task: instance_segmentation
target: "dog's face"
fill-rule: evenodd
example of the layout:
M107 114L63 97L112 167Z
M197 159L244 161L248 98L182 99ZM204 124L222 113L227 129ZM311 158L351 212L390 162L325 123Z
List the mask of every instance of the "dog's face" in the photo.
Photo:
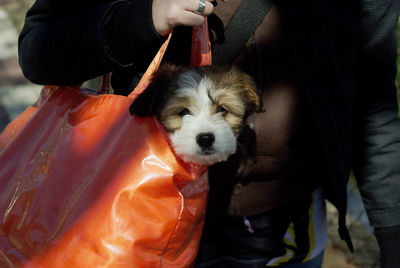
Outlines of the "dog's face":
M235 153L237 145L236 140L246 120L247 116L254 112L259 112L261 108L261 100L256 91L253 80L246 74L233 67L224 67L208 66L193 68L184 68L171 65L163 65L154 75L149 86L131 106L131 113L143 116L155 114L168 133L174 150L184 161L207 165L226 160L230 155Z

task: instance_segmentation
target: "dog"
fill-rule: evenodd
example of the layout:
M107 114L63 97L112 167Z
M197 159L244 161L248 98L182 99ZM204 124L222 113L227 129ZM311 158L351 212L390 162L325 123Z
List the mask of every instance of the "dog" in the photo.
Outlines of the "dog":
M227 160L229 156L235 153L237 148L237 138L246 124L247 117L256 112L261 112L262 106L262 101L257 91L253 79L247 74L232 66L218 66L184 67L171 64L163 64L153 75L150 83L146 90L134 101L130 108L130 113L140 116L151 116L155 115L168 134L175 153L184 161L204 165L208 165Z

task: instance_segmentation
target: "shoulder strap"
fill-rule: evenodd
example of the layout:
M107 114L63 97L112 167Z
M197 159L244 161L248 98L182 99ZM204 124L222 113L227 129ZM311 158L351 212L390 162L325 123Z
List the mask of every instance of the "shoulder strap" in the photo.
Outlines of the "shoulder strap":
M216 44L213 46L212 53L213 64L218 65L223 65L229 62L237 56L260 24L272 6L272 0L243 0L238 10L227 27L224 34L225 36L225 42L220 44Z

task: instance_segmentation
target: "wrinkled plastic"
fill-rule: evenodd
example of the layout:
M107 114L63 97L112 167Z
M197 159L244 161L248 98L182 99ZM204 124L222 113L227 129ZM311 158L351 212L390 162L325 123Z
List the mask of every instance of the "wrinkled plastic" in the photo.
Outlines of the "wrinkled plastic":
M40 100L9 125L0 137L0 248L0 267L69 267L189 267L197 254L203 224L207 199L207 181L204 167L184 163L174 155L163 128L154 117L142 118L129 115L129 107L136 93L126 97L106 94L97 96L85 94L73 87L46 86L43 90ZM147 76L156 69L162 56L158 55L142 81L136 90L141 91L147 84Z

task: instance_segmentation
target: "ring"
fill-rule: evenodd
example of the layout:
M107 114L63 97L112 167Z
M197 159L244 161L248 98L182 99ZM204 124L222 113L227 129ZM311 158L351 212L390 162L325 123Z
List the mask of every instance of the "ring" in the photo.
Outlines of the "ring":
M206 0L199 0L199 6L197 10L196 11L197 13L202 14L204 13L206 5Z

